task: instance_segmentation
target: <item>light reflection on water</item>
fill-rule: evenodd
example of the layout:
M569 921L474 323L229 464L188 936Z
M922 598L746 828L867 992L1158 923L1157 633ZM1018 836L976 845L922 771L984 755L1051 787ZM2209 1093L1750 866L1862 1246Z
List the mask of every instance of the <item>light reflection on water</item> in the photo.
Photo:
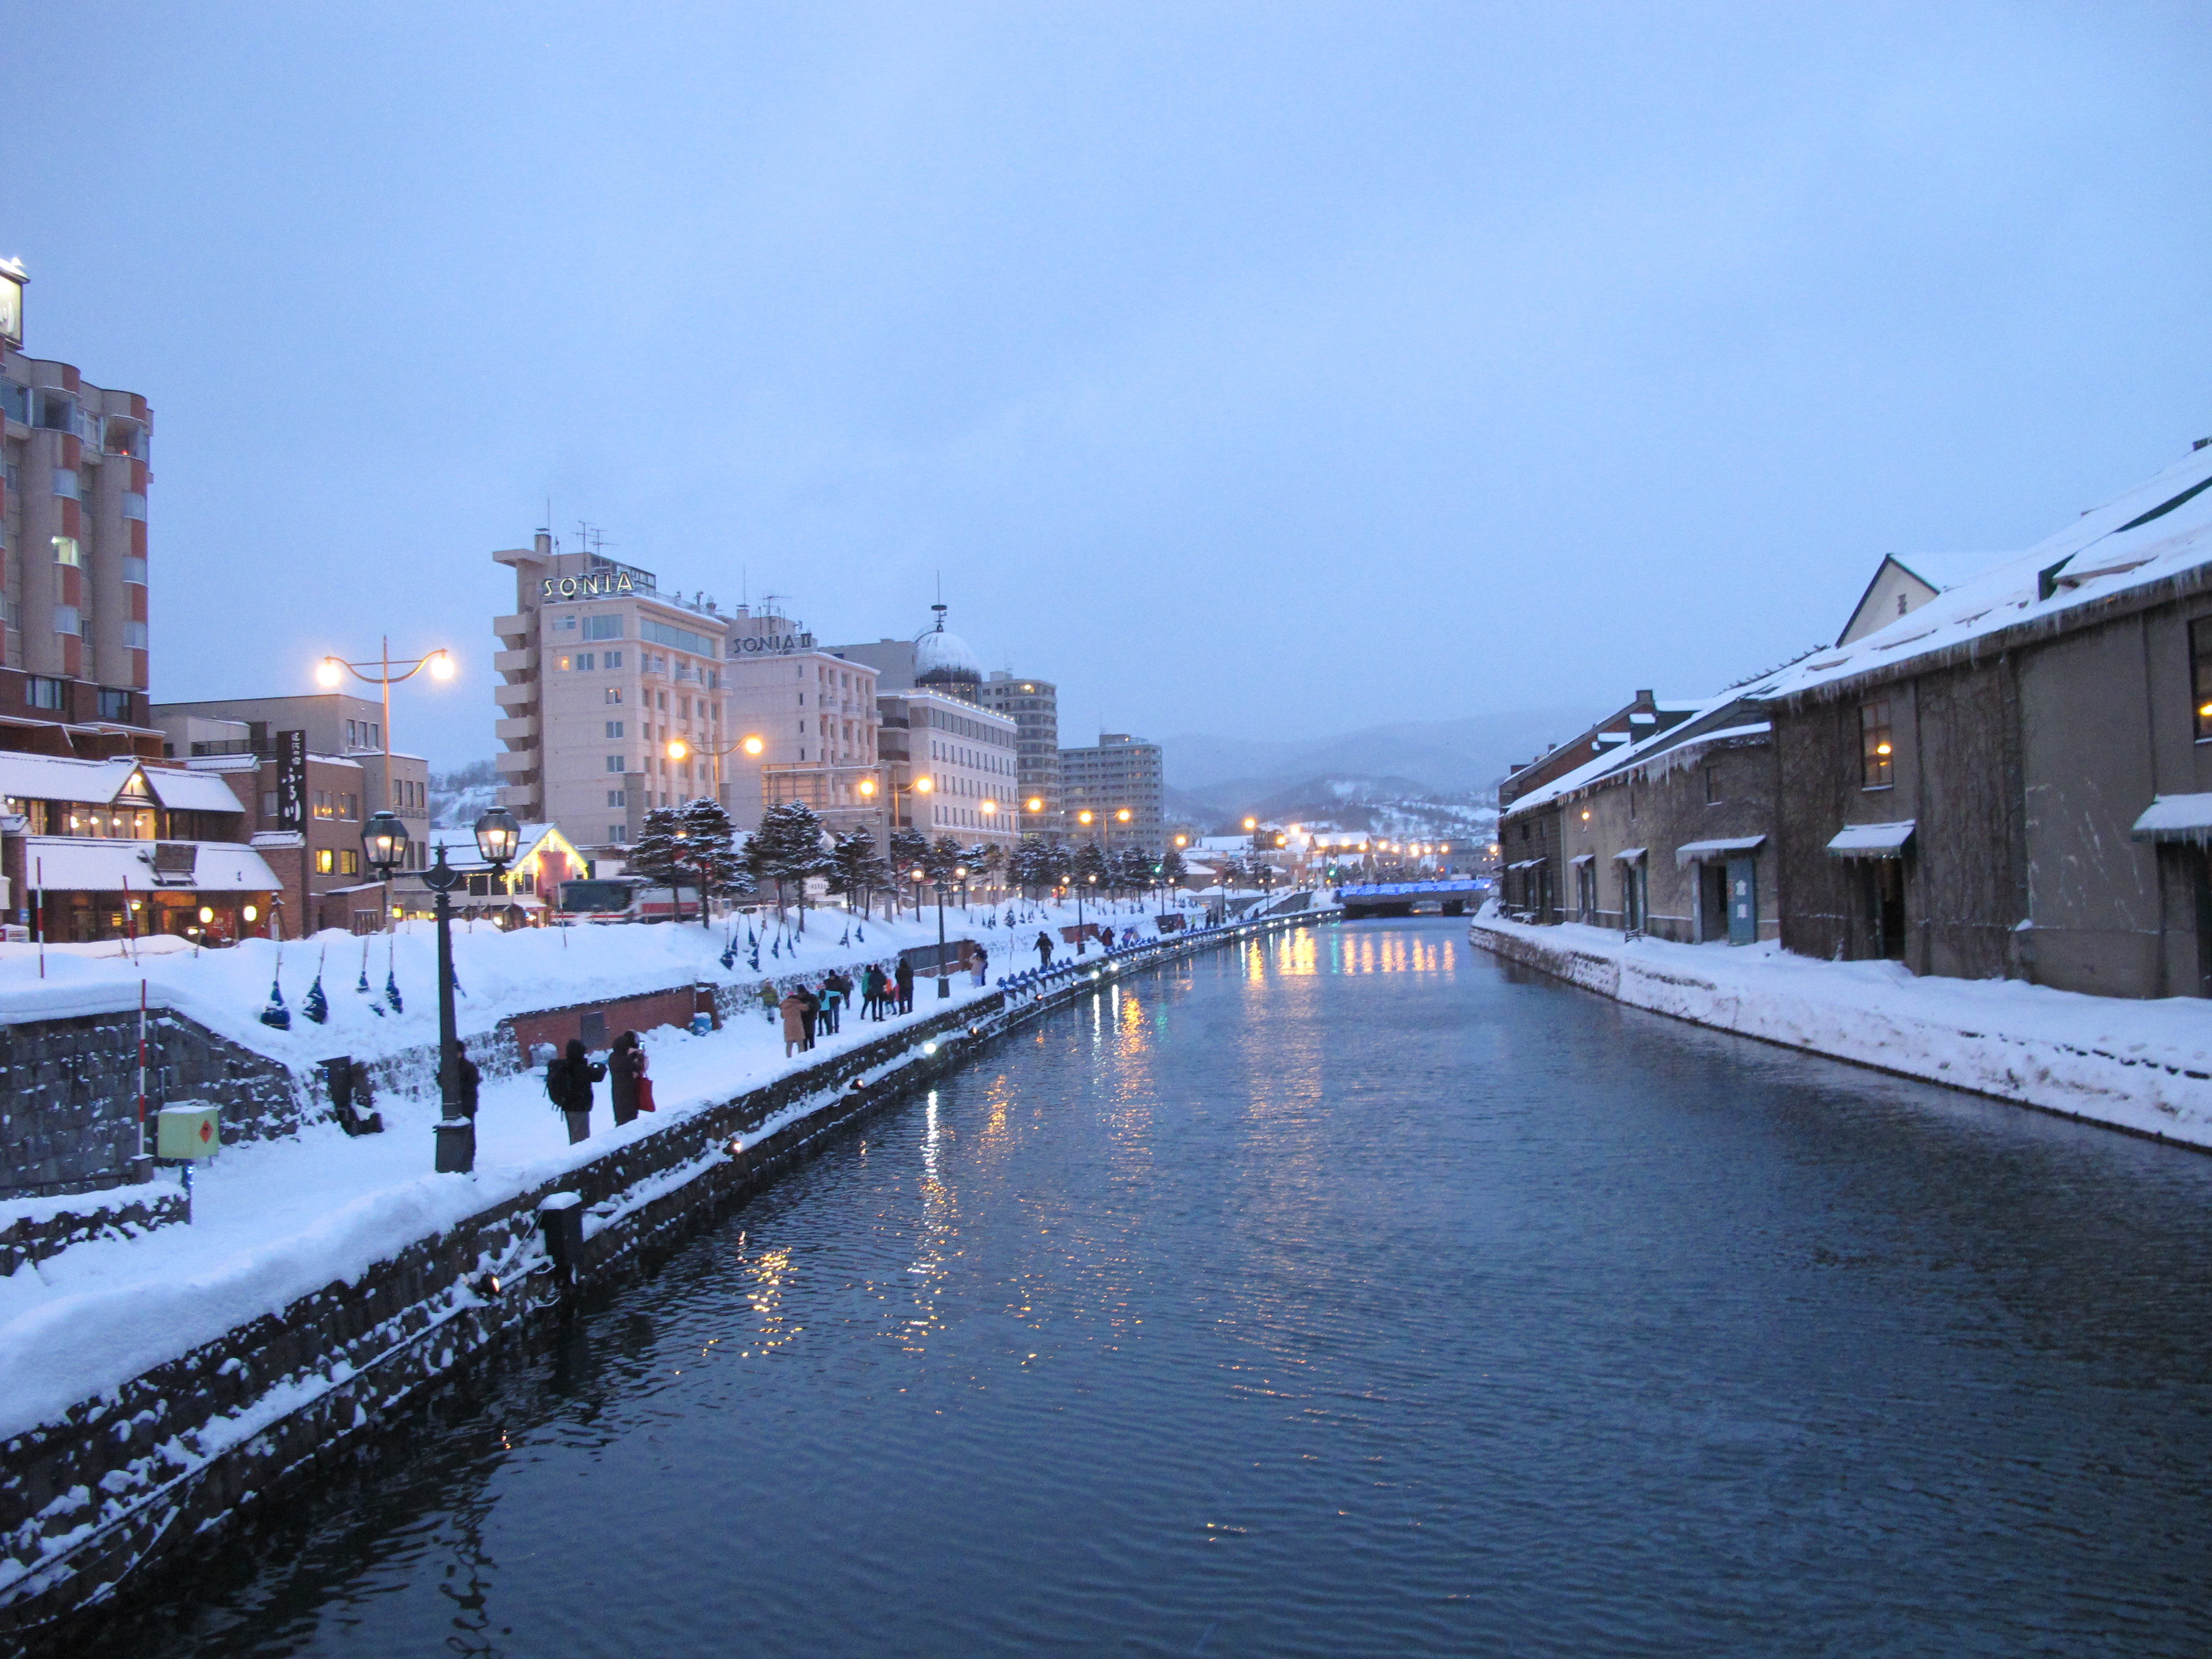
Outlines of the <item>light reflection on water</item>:
M334 1504L133 1654L2197 1654L2204 1536L2212 1522L2212 1161L1640 1016L1469 954L1459 924L1415 921L1310 929L1121 981L832 1149L583 1322L561 1351L512 1377L466 1424L396 1456L372 1491Z

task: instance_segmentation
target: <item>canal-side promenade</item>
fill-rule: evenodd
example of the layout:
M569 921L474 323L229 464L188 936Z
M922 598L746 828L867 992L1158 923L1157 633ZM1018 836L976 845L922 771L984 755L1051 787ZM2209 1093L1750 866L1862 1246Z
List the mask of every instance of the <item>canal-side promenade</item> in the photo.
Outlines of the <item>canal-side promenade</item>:
M1492 954L1638 1008L1778 1044L2193 1146L2212 1148L2212 1005L2195 997L2146 1001L2077 994L2013 981L1917 977L1890 961L1824 962L1787 954L1775 945L1683 945L1573 923L1540 927L1507 921L1490 907L1470 923L1470 942Z
M1052 976L918 999L915 1014L880 1024L850 1016L844 1031L794 1062L773 1059L750 1019L708 1035L657 1032L649 1039L661 1110L576 1146L555 1144L534 1075L487 1085L480 1125L485 1144L534 1148L527 1156L483 1158L470 1177L426 1173L428 1103L393 1103L398 1121L383 1135L347 1144L313 1133L240 1154L231 1169L259 1200L205 1232L172 1226L145 1238L75 1248L86 1257L127 1250L138 1274L75 1279L64 1262L26 1283L0 1351L0 1401L9 1437L0 1514L9 1553L0 1574L6 1628L25 1640L44 1622L229 1519L240 1505L264 1507L428 1384L555 1313L574 1289L629 1272L659 1240L771 1178L840 1121L894 1100L957 1065L1011 1025L1161 956L1212 948L1290 921L1244 925L1062 963ZM284 1199L288 1162L301 1191L331 1198L306 1161L343 1147L416 1165L321 1213ZM572 1206L583 1223L569 1249L545 1218Z

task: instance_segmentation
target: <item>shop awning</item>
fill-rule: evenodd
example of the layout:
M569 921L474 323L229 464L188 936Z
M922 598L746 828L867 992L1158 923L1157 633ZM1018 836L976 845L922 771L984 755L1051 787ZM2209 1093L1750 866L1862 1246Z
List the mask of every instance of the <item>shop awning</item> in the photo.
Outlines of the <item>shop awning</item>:
M1613 860L1626 863L1645 860L1649 848L1640 847L1622 849L1613 854Z
M2133 824L2131 833L2135 840L2212 842L2212 793L2156 797Z
M1541 857L1517 861L1506 866L1509 872L1519 872L1544 866L1548 861Z
M1764 843L1766 836L1760 835L1745 837L1703 840L1682 844L1675 848L1678 868L1695 863L1722 860L1735 855L1753 852Z
M1863 858L1902 858L1913 836L1917 820L1849 826L1841 831L1826 844L1826 850L1834 856Z
M1580 868L1593 864L1597 857L1595 854L1586 853L1573 856L1569 861L1573 867Z

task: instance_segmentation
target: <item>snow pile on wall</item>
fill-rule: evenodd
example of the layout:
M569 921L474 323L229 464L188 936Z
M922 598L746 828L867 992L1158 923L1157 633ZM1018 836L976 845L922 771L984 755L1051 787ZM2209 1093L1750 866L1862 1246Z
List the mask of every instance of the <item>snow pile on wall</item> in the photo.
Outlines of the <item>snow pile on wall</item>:
M1790 955L1771 943L1741 947L1671 944L1575 924L1537 927L1506 921L1488 908L1470 927L1473 944L1636 1007L1929 1081L2200 1146L2212 1147L2212 1003L2197 998L2141 1001L2083 995L2016 981L1917 978L1893 962L1825 962Z

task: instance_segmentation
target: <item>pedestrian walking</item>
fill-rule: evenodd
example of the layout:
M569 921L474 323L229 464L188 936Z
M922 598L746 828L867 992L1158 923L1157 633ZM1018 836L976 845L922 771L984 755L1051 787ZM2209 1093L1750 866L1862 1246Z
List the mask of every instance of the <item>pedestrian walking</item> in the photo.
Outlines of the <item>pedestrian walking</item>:
M821 1000L817 992L803 982L793 988L803 1002L804 1050L811 1050L814 1046L819 1023Z
M1053 943L1048 933L1041 930L1036 938L1036 945L1039 954L1041 969L1048 969L1052 961L1054 951Z
M880 1023L884 990L884 981L879 967L872 963L864 969L860 986L864 1016Z
M988 952L978 943L975 947L972 960L972 984L977 988L988 985Z
M464 1044L457 1039L455 1045L456 1088L456 1103L461 1115L473 1121L477 1115L481 1076L479 1068L467 1054Z
M805 1003L795 988L785 995L779 1006L787 1059L804 1047L808 1041Z
M899 1014L904 1015L912 1013L914 973L912 963L902 957L896 968L895 982Z
M615 1125L620 1126L633 1121L639 1114L640 1085L646 1073L646 1061L638 1034L633 1030L624 1030L614 1042L607 1063L610 1083L610 1096Z
M764 1010L767 1020L773 1025L778 1018L781 1003L772 981L763 980L756 994L757 999Z
M831 1036L841 1032L842 1010L849 1004L854 988L853 980L841 970L834 970L824 981L823 1014L827 1023L820 1028Z
M590 1115L592 1104L592 1085L606 1075L605 1065L590 1060L581 1039L574 1037L567 1042L565 1054L548 1065L545 1087L555 1106L564 1114L571 1145L585 1140L590 1135Z

